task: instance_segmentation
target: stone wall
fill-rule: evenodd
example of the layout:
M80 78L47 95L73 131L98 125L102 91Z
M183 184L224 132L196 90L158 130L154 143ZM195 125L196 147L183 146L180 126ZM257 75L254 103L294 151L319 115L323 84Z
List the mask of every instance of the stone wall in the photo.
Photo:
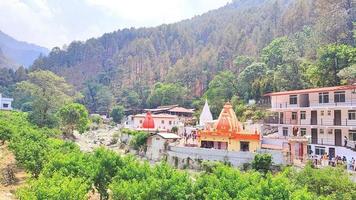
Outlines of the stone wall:
M167 153L167 161L174 166L178 168L184 168L199 169L201 162L205 160L209 161L213 161L226 162L236 167L240 167L245 163L250 163L253 161L254 157L257 153L246 152L232 151L221 150L215 149L211 149L192 147L185 147L169 146ZM258 150L258 153L268 153L272 155L273 163L274 165L286 164L285 157L281 151L267 150Z

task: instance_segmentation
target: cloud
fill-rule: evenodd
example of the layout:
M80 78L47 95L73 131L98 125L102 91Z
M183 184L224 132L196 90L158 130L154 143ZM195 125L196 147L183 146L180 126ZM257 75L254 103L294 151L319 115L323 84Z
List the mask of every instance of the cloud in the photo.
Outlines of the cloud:
M155 26L164 23L170 23L189 18L224 5L232 0L128 0L58 0L5 0L0 2L0 30L12 36L17 39L42 45L51 48L55 46L61 46L74 40L85 40L91 37L97 37L106 32L110 32L119 29L124 28L148 26Z

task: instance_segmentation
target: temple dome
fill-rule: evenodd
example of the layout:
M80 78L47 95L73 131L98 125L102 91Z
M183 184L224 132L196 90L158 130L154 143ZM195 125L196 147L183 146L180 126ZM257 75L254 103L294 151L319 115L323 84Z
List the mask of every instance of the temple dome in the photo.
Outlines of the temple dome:
M212 121L213 119L209 106L207 100L206 101L199 119L199 125L201 126L205 126L207 122Z
M149 129L154 129L155 126L153 118L150 112L148 112L147 111L146 116L143 122L142 127L142 128Z
M218 131L219 130L227 132L238 132L242 131L242 128L240 122L239 122L233 109L231 104L228 101L224 106L220 114L216 124L215 127Z

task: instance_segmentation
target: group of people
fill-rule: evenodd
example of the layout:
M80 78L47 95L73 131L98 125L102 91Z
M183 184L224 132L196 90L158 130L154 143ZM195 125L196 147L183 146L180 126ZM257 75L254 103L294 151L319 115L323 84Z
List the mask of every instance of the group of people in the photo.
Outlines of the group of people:
M338 165L346 165L348 169L355 171L356 171L356 162L354 158L352 156L352 158L348 164L347 159L344 155L343 157L336 155L338 156L334 156L326 153L320 156L316 155L314 155L312 157L313 164L315 167L319 166L323 167L328 166L332 166L334 167Z
M197 138L197 133L194 131L193 131L189 133L188 133L185 131L183 135L183 138L186 145L190 139L191 139L194 144Z

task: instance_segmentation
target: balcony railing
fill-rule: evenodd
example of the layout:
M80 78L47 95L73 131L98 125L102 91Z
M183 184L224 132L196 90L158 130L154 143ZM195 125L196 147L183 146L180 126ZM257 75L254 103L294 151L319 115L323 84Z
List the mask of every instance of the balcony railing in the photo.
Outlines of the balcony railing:
M344 140L340 141L342 142L338 144L337 145L334 139L328 138L311 138L310 142L311 144L322 145L326 145L335 146L344 147ZM347 140L347 144L346 147L351 149L355 151L356 149L356 141Z
M320 126L356 126L356 120L343 119L339 120L333 119L327 119L322 118L318 119L312 119L308 118L300 120L301 119L295 119L285 118L281 120L282 119L274 118L269 118L265 120L266 125L267 124L280 124L293 125Z
M315 107L319 107L323 108L332 107L344 107L355 106L356 108L356 100L353 101L339 102L319 103L319 101L311 101L307 103L299 104L291 104L288 102L281 102L273 103L271 104L271 108L275 109L292 108L296 108Z

